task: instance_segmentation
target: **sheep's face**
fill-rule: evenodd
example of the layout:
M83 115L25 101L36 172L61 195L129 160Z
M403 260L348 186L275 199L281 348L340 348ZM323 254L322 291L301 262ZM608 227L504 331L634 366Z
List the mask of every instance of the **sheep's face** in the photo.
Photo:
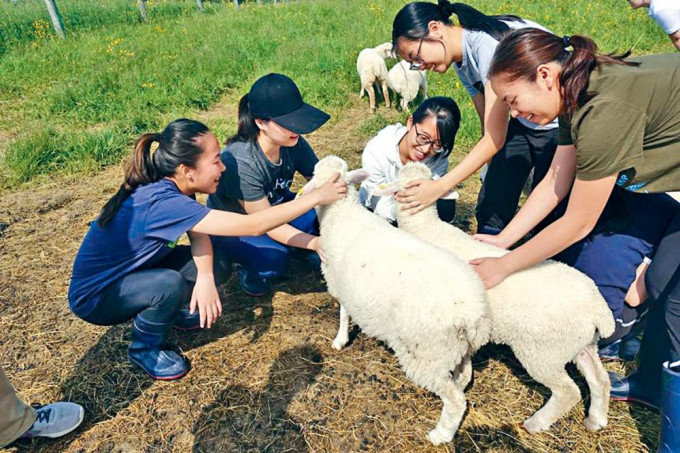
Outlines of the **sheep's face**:
M342 159L333 155L330 155L318 161L314 168L314 175L310 182L313 187L319 187L330 179L333 174L340 173L340 177L344 178L347 172L348 167L346 162Z
M431 179L431 170L425 165L421 163L417 162L412 162L405 165L400 171L398 178L399 186L401 187L405 186L409 182L421 179Z
M389 58L394 58L394 56L392 50L392 43L388 42L386 42L376 47L376 50L380 56L384 59Z

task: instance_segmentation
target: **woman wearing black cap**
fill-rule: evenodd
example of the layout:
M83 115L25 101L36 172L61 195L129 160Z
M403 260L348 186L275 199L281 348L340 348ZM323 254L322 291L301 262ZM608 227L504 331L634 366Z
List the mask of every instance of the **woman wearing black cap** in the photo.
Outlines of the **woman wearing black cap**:
M213 208L242 213L253 213L292 200L295 195L289 191L296 171L309 180L312 176L314 166L318 160L311 147L301 135L315 131L330 118L328 114L303 102L299 89L291 79L283 75L272 73L259 78L240 100L237 134L229 138L221 156L226 169L221 178L218 190L208 198L208 205ZM286 273L290 253L295 248L307 251L305 256L317 269L319 265L320 240L315 211L311 210L291 222L257 237L222 237L213 239L215 246L223 250L238 265L239 281L244 291L252 296L260 296L268 290L268 280Z

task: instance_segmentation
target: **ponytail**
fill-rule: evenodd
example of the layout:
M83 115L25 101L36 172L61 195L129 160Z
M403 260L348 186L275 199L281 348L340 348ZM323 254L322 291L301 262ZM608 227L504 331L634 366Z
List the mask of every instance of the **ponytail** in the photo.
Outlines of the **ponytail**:
M426 2L413 2L406 5L397 13L393 22L392 37L393 48L397 49L399 39L406 39L412 41L419 40L427 37L429 32L428 25L431 21L438 21L449 26L453 24L450 18L452 14L456 15L461 26L466 29L484 32L499 40L512 29L504 21L515 21L524 22L519 16L510 15L488 16L468 5L463 3L451 3L447 0L438 0L437 4Z
M186 119L179 119L172 122L160 133L146 133L137 140L133 155L126 167L125 180L116 193L102 208L98 221L100 227L105 227L116 214L125 200L140 186L157 181L167 176L174 174L178 166L182 164L190 167L194 167L203 149L195 141L200 136L210 131L204 124L197 121Z
M259 129L256 124L254 119L251 114L248 99L248 93L240 99L238 107L238 120L237 133L226 140L226 145L236 142L253 142L256 140L259 133Z
M621 55L607 54L599 54L595 42L589 38L578 35L559 37L549 32L531 28L512 31L497 46L488 74L489 79L500 77L505 81L511 82L520 79L532 82L536 80L538 66L551 62L556 62L563 66L559 77L565 114L570 115L582 105L596 94L588 92L589 77L593 70L603 64L617 64L637 67L639 63L624 61L631 54L630 50ZM570 46L573 50L569 51Z

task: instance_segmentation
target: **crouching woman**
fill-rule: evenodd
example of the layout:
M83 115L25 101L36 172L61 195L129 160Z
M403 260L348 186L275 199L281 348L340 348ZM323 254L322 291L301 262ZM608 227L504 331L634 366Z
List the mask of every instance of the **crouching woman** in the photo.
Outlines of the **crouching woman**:
M156 379L170 380L182 377L189 371L189 362L166 345L168 331L172 325L187 329L211 326L221 314L222 309L215 281L227 276L228 262L225 258L215 259L209 235L231 236L242 235L258 235L287 222L307 211L317 204L325 204L341 198L346 190L345 184L334 180L318 190L284 205L249 216L209 209L195 200L195 193L214 193L221 175L225 168L220 158L220 147L215 137L203 123L187 119L178 119L169 124L161 133L143 135L137 142L132 160L126 171L125 181L117 192L104 206L98 219L91 224L75 259L68 297L71 310L85 321L99 325L115 325L133 319L132 339L128 352L130 360ZM183 233L188 233L191 246L176 245Z

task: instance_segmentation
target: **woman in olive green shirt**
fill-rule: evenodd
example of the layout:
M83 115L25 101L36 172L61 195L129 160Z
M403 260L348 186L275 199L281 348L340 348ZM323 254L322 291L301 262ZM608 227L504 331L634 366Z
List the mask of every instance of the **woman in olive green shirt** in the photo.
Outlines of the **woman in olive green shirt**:
M596 44L586 37L576 36L561 38L545 31L526 29L513 32L500 41L488 75L494 91L507 104L513 117L522 117L542 125L560 117L560 142L550 170L513 220L498 236L477 235L477 239L505 247L512 246L569 194L567 211L563 216L522 245L500 258L479 258L471 262L488 288L495 286L509 275L558 254L591 234L612 194L636 192L637 206L628 217L635 219L638 210L659 196L653 193L680 190L680 54L648 56L629 60L619 57L598 54ZM658 407L662 361L680 366L680 217L676 208L664 219L649 217L645 221L663 232L653 245L653 259L643 279L651 300L648 327L643 338L638 371L627 378L612 375L612 397ZM600 267L605 269L619 266L615 249L611 254L601 256Z

